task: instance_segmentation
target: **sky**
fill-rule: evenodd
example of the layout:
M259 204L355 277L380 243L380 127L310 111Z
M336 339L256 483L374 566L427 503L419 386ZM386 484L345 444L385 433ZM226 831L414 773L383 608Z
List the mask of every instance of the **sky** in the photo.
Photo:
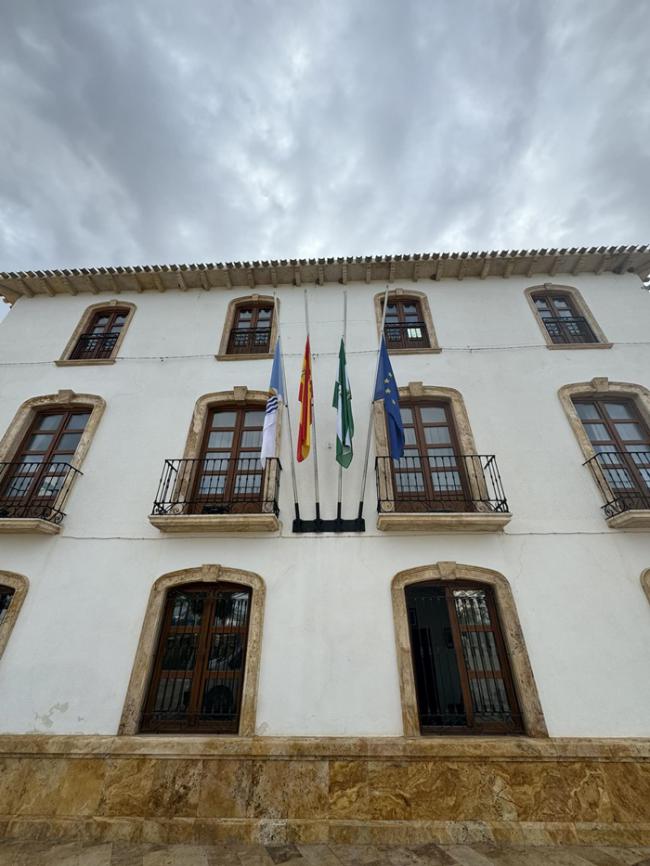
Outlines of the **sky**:
M71 267L397 253L645 243L650 240L650 14L648 0L247 0L3 0L0 37L0 271Z

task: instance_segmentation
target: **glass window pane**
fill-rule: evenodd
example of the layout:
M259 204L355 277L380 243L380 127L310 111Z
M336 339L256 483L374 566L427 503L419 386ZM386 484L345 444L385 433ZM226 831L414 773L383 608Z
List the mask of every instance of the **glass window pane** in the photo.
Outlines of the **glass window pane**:
M424 430L425 440L427 444L445 444L451 441L450 433L448 427L425 427Z
M244 420L244 425L246 428L257 427L262 427L264 422L265 411L261 410L255 410L251 411L247 411Z
M258 494L261 490L262 477L258 474L242 474L236 476L234 492L237 496Z
M456 472L433 472L431 476L434 490L439 493L452 492L456 493L462 489L459 474Z
M427 423L446 422L446 413L444 407L432 407L422 406L420 409L420 415L423 422Z
M245 430L242 432L241 443L241 448L254 448L261 447L262 443L262 430Z
M15 589L4 586L0 586L0 625L1 625L11 602L12 597Z
M187 707L189 703L192 679L189 677L167 677L163 676L160 679L157 691L154 709L155 712L176 713L183 712Z
M162 670L176 670L189 671L194 668L195 660L197 635L194 633L186 633L182 634L172 634L168 635L164 652L162 664Z
M476 716L480 716L489 719L495 717L501 717L510 715L510 708L503 682L500 678L470 678L470 688L472 696L472 702Z
M236 417L236 413L231 411L220 411L214 413L211 427L216 428L226 428L235 426Z
M222 495L225 489L226 478L225 475L204 475L200 477L199 490L199 495L204 497Z
M221 594L217 597L214 614L213 626L231 626L242 627L246 624L248 612L249 598L248 594L244 592L232 592Z
M405 445L415 445L417 440L416 439L416 433L414 427L405 427L404 429Z
M463 589L465 590L455 590L453 594L456 608L461 625L491 625L488 606L485 591L481 590Z
M218 430L210 433L208 441L208 448L229 448L232 446L233 438L233 431L226 431Z
M27 450L47 451L52 442L52 434L34 434L30 439L27 445Z
M619 419L634 419L635 417L629 406L623 403L612 403L608 402L604 404L607 415L612 419L616 420Z
M42 416L39 420L37 427L38 430L45 431L55 431L59 426L63 417L62 413L57 415L52 415Z
M589 423L584 425L587 434L592 441L607 440L611 439L605 424L595 424Z
M243 657L242 635L238 633L214 634L209 648L208 669L212 671L238 670L242 667Z
M621 423L619 422L615 424L618 434L622 440L627 441L632 440L636 441L644 439L644 433L640 425L636 423Z
M201 713L216 719L220 718L226 720L232 719L236 715L237 707L235 684L231 679L221 680L217 677L210 677L205 682L201 708Z
M411 408L400 408L401 419L403 424L413 424L413 413Z
M180 594L175 597L172 612L171 622L173 626L198 626L201 622L204 600L204 595L197 593L188 593L186 594Z
M597 419L600 417L597 408L594 404L578 403L575 406L578 416L583 420Z
M40 498L54 498L60 490L65 479L65 475L48 475L43 478L38 486L38 489L36 495Z
M83 431L85 427L90 416L90 413L83 413L79 414L72 415L68 422L66 426L66 430L76 430Z
M65 433L61 438L57 447L57 450L68 451L74 451L79 443L82 434L79 432L77 433Z

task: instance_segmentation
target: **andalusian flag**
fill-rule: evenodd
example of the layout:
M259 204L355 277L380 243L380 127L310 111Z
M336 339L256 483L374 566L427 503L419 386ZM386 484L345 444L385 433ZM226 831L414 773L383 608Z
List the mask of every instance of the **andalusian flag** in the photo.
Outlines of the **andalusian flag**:
M333 407L337 409L337 425L336 460L343 468L348 468L352 460L353 455L352 440L354 433L354 426L351 401L351 392L346 363L345 347L343 339L341 339L339 354L339 363L338 378L335 384L333 402Z
M299 401L301 405L297 442L297 459L300 463L307 458L310 452L313 405L313 392L310 345L309 336L307 336L303 360L299 392Z

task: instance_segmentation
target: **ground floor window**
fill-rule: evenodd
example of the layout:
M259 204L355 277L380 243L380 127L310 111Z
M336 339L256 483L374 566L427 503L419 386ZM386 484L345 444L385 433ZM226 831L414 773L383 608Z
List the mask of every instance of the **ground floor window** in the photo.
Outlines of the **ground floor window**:
M493 596L489 587L453 580L453 584L435 583L417 583L406 586L405 592L420 729L422 733L516 733L524 730Z
M177 587L168 592L154 666L141 725L143 731L170 732L205 732L238 733L239 727L247 647L251 593L250 587L226 583L209 584L197 583Z

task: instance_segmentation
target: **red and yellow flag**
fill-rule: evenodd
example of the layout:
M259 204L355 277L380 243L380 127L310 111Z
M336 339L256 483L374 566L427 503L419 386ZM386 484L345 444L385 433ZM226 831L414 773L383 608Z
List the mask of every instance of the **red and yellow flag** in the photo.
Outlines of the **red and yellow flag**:
M300 463L307 458L310 452L311 442L312 413L313 390L311 364L310 342L308 336L306 342L303 360L298 398L301 405L299 425L297 440L297 459Z

